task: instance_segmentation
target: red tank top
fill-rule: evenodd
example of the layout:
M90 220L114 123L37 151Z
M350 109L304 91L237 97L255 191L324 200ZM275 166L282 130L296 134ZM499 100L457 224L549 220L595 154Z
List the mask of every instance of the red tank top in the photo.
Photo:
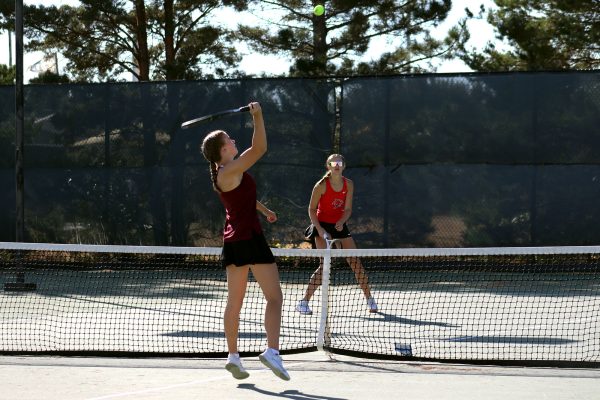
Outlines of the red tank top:
M250 174L244 171L241 183L233 190L226 192L219 192L219 197L225 208L226 212L226 219L223 234L223 238L224 242L231 242L250 239L255 234L261 234L262 230L256 208L256 186L255 181Z
M325 179L326 187L325 193L320 197L317 210L317 217L319 221L330 223L337 223L344 213L346 201L347 189L347 183L346 178L343 178L343 186L341 191L337 192L334 190L330 183L330 178Z

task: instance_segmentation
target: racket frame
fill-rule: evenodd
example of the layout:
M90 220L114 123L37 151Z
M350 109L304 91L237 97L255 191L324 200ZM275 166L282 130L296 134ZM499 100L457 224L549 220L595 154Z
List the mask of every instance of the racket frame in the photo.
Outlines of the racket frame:
M185 121L181 125L181 129L188 129L197 126L201 124L210 122L223 117L239 113L246 112L250 110L250 106L244 106L242 107L225 110L202 116L202 117L197 118Z

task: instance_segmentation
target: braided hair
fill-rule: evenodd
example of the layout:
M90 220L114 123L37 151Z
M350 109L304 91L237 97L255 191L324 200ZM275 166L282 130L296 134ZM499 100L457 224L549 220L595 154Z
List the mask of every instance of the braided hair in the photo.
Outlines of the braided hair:
M201 145L201 151L204 157L209 163L209 167L212 184L215 191L220 192L217 183L218 166L221 159L221 151L224 142L223 137L225 132L221 130L215 130L206 135Z

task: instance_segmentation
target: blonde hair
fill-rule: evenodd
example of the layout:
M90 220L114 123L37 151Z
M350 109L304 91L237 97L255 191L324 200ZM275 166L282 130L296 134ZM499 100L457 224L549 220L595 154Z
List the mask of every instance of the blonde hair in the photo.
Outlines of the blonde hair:
M206 135L201 145L201 151L204 157L209 163L209 167L212 184L215 191L220 192L217 183L218 166L221 159L221 150L223 146L225 132L221 130L215 130Z
M341 159L341 161L345 164L346 164L345 159L341 154L332 154L327 157L325 164L326 168L327 168L328 164L332 159L337 158ZM321 184L324 180L330 177L331 173L331 172L328 168L327 171L323 176L318 182L317 184Z

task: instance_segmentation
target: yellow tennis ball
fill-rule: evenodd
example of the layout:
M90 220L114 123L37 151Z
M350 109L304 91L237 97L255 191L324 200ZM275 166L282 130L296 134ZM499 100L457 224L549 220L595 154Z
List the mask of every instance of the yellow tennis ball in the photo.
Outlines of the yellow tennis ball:
M316 5L313 11L316 16L320 16L324 14L325 9L323 5Z

